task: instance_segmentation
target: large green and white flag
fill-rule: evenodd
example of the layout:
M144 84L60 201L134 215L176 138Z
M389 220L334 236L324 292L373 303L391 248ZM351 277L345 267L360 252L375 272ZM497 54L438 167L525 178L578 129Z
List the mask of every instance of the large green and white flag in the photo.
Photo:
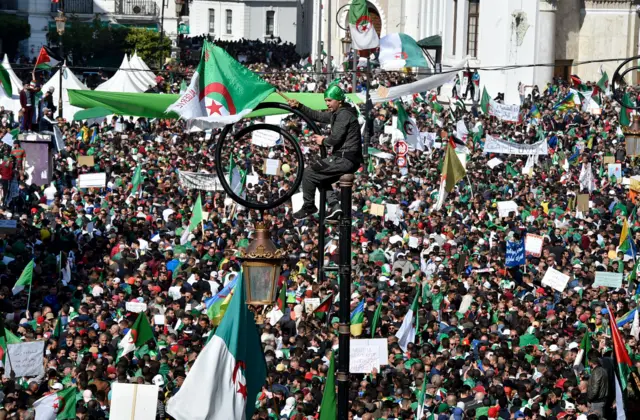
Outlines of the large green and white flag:
M118 345L119 350L117 357L118 359L129 353L141 348L145 343L153 338L153 330L144 312L140 312L136 320L127 333L123 338Z
M212 419L245 420L251 419L254 411L256 398L266 380L266 365L253 315L245 303L246 297L244 282L240 273L232 299L227 311L214 335L201 352L176 395L169 400L167 406L167 413L177 420L207 420Z
M369 14L366 0L353 0L349 7L349 26L353 48L357 50L363 50L374 49L378 47L380 43L378 35L373 25L371 18Z
M413 38L403 33L395 33L387 35L380 40L380 49L379 60L381 68L385 70L399 70L408 67L428 67L428 64L421 49Z
M275 91L274 87L243 66L222 49L207 41L204 41L201 60L192 78L189 86L176 102L167 108L167 112L176 112L181 118L189 120L195 119L224 125L237 122L249 113L269 95Z
M76 399L78 391L76 387L70 387L59 392L46 395L33 403L33 407L35 410L35 420L71 420L76 419Z
M181 245L185 245L189 240L188 238L192 231L193 231L202 223L204 218L203 213L200 193L198 196L192 210L192 214L190 219L189 226L183 232L181 238Z
M401 101L395 101L396 107L398 112L397 127L403 134L406 142L411 150L418 150L423 151L425 148L420 136L419 130L414 120L409 117Z
M17 294L24 290L26 286L30 286L32 284L33 270L35 264L33 258L25 267L22 273L12 289L13 296Z

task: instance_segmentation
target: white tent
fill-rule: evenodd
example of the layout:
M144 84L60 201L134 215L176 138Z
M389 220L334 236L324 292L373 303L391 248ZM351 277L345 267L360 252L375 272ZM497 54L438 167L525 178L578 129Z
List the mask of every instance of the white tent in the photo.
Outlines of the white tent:
M154 73L150 71L150 69L142 59L135 52L133 56L130 60L130 66L134 71L132 72L145 82L145 85L154 86L156 85L156 77Z
M113 77L96 88L97 91L116 92L142 93L148 89L148 86L138 78L134 76L130 66L129 59L126 54L119 69Z
M10 98L5 94L3 89L0 89L0 106L4 106L5 109L13 111L16 121L18 117L18 112L20 111L21 107L19 98L19 94L23 87L23 83L17 76L13 70L9 62L8 56L5 54L4 58L2 62L2 66L6 69L9 74L12 88L12 97Z
M67 121L73 120L73 117L76 112L83 109L72 106L69 102L68 89L77 90L89 90L67 67L63 66L62 88L63 116ZM53 96L54 102L58 107L58 101L60 89L60 69L51 78L49 81L42 86L42 92L44 93L48 91L51 86L55 89ZM54 116L57 117L59 113L55 112Z

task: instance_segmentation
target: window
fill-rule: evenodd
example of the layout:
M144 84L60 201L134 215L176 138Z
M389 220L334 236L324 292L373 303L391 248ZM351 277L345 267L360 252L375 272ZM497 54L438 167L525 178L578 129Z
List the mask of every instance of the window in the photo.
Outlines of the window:
M226 34L232 34L232 10L228 9L226 11Z
M273 36L274 34L274 29L275 11L267 11L266 18L266 35L269 36Z
M479 0L469 0L469 9L467 31L467 54L473 57L477 57L478 39L479 15Z
M453 11L453 36L452 55L456 54L457 32L457 22L458 0L454 0L453 5L454 10Z
M215 9L209 9L209 33L215 33Z

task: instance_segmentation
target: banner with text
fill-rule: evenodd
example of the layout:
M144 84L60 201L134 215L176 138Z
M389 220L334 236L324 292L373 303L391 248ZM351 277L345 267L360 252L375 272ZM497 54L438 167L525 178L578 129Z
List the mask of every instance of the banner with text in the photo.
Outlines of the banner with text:
M485 141L483 152L488 153L508 154L515 155L548 155L548 147L546 139L533 144L521 144L508 141L497 138L487 134Z
M514 122L519 122L520 105L515 105L501 104L491 100L489 110L489 115L493 116L503 121Z
M213 174L208 173L196 172L179 171L179 179L181 184L188 189L195 189L209 191L219 191L223 189L218 179L217 174L213 173Z

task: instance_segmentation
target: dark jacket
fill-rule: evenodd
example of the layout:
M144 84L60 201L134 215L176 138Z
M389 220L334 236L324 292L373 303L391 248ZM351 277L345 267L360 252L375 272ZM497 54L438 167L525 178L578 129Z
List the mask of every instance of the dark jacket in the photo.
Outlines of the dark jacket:
M332 147L332 154L335 155L341 152L347 153L358 158L357 164L361 162L362 148L360 125L358 121L356 108L345 102L335 113L328 111L315 111L301 104L299 107L300 111L316 121L327 124L331 124L331 134L325 140L325 145ZM350 160L354 161L352 157Z
M591 373L591 375L588 381L588 387L587 396L589 402L605 402L608 396L609 382L607 371L601 366L597 366Z

